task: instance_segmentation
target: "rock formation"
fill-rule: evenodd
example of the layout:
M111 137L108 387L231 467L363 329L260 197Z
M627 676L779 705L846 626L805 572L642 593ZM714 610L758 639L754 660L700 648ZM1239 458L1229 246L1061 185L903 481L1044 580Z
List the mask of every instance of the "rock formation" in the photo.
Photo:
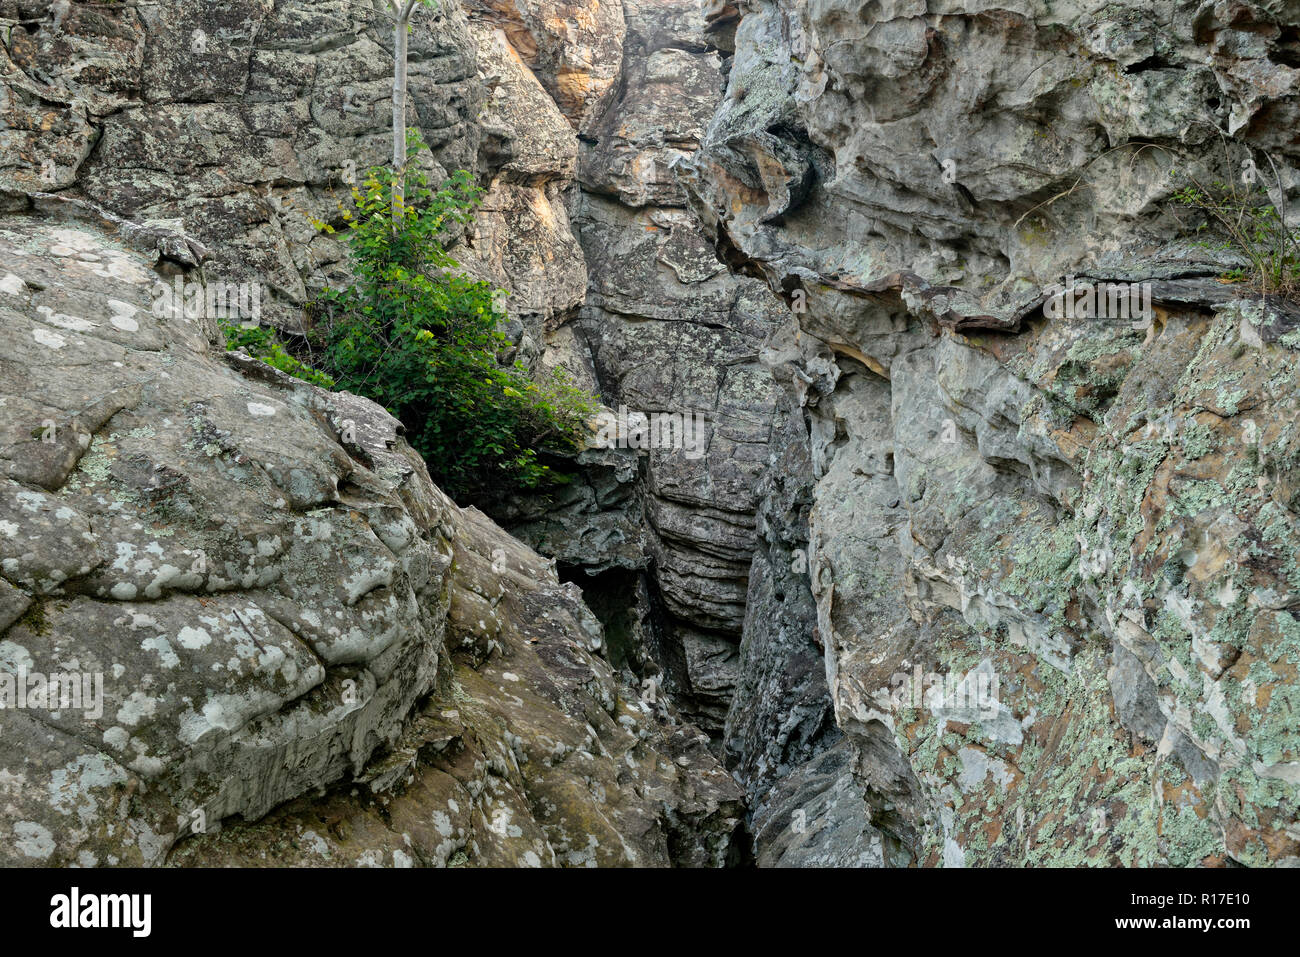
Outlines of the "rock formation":
M510 355L533 367L563 365L613 411L701 416L702 446L598 441L571 462L578 479L555 494L493 503L491 518L448 501L384 411L216 349L212 322L159 307L168 290L254 283L263 321L294 333L315 291L346 274L344 247L311 223L334 218L357 172L387 159L392 61L382 3L285 0L98 4L0 0L0 385L0 676L102 674L102 714L36 706L0 712L0 840L5 863L402 865L1272 865L1300 863L1298 432L1300 306L1252 287L1250 249L1197 230L1205 215L1179 191L1219 182L1252 191L1294 225L1300 202L1300 6L1290 0L1081 3L875 0L467 0L417 12L411 39L411 99L431 175L471 168L487 194L455 250L461 263L508 292ZM1076 292L1121 287L1136 295L1120 299L1073 308Z
M317 389L242 356L212 350L209 323L155 313L150 304L158 267L185 239L159 231L120 233L53 202L45 217L9 217L0 231L0 310L10 347L3 366L0 532L5 671L19 676L91 673L103 683L97 702L54 700L3 713L0 753L5 800L0 836L5 864L157 864L176 846L175 862L576 865L724 863L740 820L740 792L703 744L707 737L621 685L604 660L602 627L550 565L476 512L460 510L436 489L392 418L367 400ZM218 830L230 818L261 822Z
M607 666L602 626L548 565L477 513L461 511L439 492L389 416L362 399L320 391L249 360L213 351L213 323L158 308L165 290L252 281L266 288L261 318L293 330L311 289L336 273L342 248L310 227L345 195L350 174L383 159L390 69L383 21L361 4L174 4L159 8L3 5L7 39L0 85L6 138L0 315L12 346L0 374L3 439L3 668L14 675L102 674L101 710L29 707L0 715L6 802L0 836L6 863L103 864L261 861L399 864L721 864L740 851L741 793L669 701L645 701ZM482 146L491 189L478 232L465 240L466 259L517 292L520 319L542 322L578 303L586 277L550 182L566 169L550 143L572 144L571 133L507 156L493 139L489 38L453 7L415 23L410 84L419 126L443 168L474 167ZM491 229L508 220L517 240L530 234L520 210L534 210L535 244L494 242ZM569 303L555 262L575 269ZM550 276L538 293L525 282L533 273Z
M817 612L805 625L823 649L836 724L852 742L871 820L898 859L923 864L1295 864L1299 732L1293 704L1297 630L1297 308L1218 280L1242 253L1195 241L1193 215L1172 200L1177 188L1266 169L1274 205L1294 208L1295 148L1297 7L1293 4L1026 4L801 3L755 0L740 19L719 16L720 43L734 44L726 97L687 173L690 192L730 263L761 276L791 304L791 326L770 340L765 356L803 428L806 452L773 459L762 514L783 518L811 482L806 569ZM806 603L784 569L798 537L772 520L751 581L764 608L749 619L744 646L783 643ZM1049 287L1073 274L1103 283L1150 283L1151 317L1054 317Z
M759 347L785 311L760 281L730 274L688 208L673 165L694 153L723 91L719 53L706 43L704 19L694 0L616 6L592 2L579 15L572 4L545 16L539 9L475 11L474 16L494 25L494 68L515 83L537 89L562 90L566 74L553 74L554 64L580 57L567 25L606 16L618 22L618 48L604 51L618 66L615 84L596 68L579 86L595 92L578 110L562 95L550 109L509 98L515 116L504 124L509 149L531 156L539 125L562 134L564 117L576 127L577 174L569 171L566 147L547 152L564 160L574 231L582 249L575 260L586 265L578 307L565 312L573 297L549 297L551 326L542 331L547 362L567 366L614 408L641 415L674 414L700 417L704 434L700 453L682 447L648 448L638 469L635 454L588 456L582 484L548 509L527 501L502 514L513 532L566 564L593 599L636 621L630 659L638 674L660 680L703 726L720 731L735 686L749 568L755 547L755 488L764 463L777 389L758 361ZM512 248L520 246L513 223L506 235Z

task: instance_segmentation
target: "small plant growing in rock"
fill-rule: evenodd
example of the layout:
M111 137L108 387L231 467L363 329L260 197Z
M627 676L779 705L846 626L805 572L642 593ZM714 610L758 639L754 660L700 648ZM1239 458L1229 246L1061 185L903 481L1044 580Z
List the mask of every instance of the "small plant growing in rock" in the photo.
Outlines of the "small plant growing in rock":
M279 370L309 383L328 389L334 387L334 380L324 373L307 365L288 352L273 329L255 326L247 326L233 320L221 320L220 324L227 349L233 351L242 350L253 358L258 359Z
M1195 180L1173 194L1173 201L1204 214L1204 221L1198 225L1197 232L1216 237L1200 242L1203 247L1235 252L1245 257L1251 265L1228 270L1220 277L1223 281L1246 283L1262 295L1275 295L1300 303L1300 231L1287 226L1285 217L1269 199L1267 190L1251 176L1243 183L1217 181L1205 186ZM1247 168L1254 173L1253 163Z

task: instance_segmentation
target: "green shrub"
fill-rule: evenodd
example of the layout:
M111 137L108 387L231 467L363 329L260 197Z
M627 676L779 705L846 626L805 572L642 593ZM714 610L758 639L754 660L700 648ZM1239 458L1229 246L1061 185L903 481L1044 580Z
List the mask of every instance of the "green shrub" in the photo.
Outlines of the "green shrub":
M450 228L470 222L481 194L470 173L460 170L434 190L418 170L405 173L405 200L394 216L391 198L394 172L380 166L369 171L353 192L354 209L343 211L355 282L345 288L326 290L314 305L313 344L319 351L316 363L341 388L376 400L404 423L409 440L424 458L433 477L450 495L477 501L520 488L533 489L571 479L542 462L538 452L579 450L596 405L559 371L533 382L523 364L502 365L497 359L509 345L499 326L506 317L496 304L496 289L463 273L445 248ZM424 146L412 135L413 152ZM334 227L317 222L318 228L334 233Z

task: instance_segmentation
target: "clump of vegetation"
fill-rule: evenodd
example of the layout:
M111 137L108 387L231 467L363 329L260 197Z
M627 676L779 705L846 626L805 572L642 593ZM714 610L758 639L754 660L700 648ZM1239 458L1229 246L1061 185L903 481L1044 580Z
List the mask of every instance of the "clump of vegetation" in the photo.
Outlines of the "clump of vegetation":
M265 327L245 325L233 320L222 320L220 324L227 350L242 350L252 357L258 359L287 374L327 389L334 387L335 381L328 375L307 365L288 352L273 330Z
M1249 261L1250 266L1230 269L1221 278L1224 282L1243 282L1262 295L1275 295L1300 302L1300 231L1287 226L1285 216L1269 199L1267 189L1255 179L1261 177L1249 162L1245 183L1216 181L1205 187L1195 180L1173 194L1175 202L1205 214L1196 231L1215 237L1202 240L1203 247L1238 253Z
M542 462L539 452L580 450L598 405L558 369L534 381L520 362L506 365L497 360L510 345L499 328L506 317L493 288L464 274L445 248L452 227L469 222L481 195L470 173L460 170L435 190L408 159L425 147L416 131L406 128L407 36L417 2L436 9L434 0L387 0L394 26L393 168L374 167L353 191L354 209L343 212L356 282L343 289L326 290L314 307L315 327L305 346L312 353L310 366L289 353L271 330L227 327L227 348L240 348L298 378L326 387L338 387L376 400L403 422L412 445L422 454L434 479L451 495L481 501L521 488L534 489L571 480ZM316 228L333 233L335 227L319 221Z
M502 364L498 357L510 347L500 327L505 318L498 289L465 274L446 249L450 229L469 222L482 195L469 172L459 171L435 189L420 170L407 169L402 190L394 192L394 171L376 166L353 191L353 209L343 211L355 282L345 288L326 290L315 304L312 343L319 355L316 364L340 387L380 402L405 424L409 440L425 459L434 479L451 494L477 500L521 488L533 489L570 480L544 463L538 453L580 450L597 404L559 370L534 381L522 363ZM410 147L415 153L424 146L412 131ZM318 222L318 228L334 233L334 227Z
M580 450L599 404L559 368L534 379L520 362L502 363L499 358L511 345L500 329L506 316L500 304L505 293L464 273L446 248L450 230L471 220L482 193L470 173L461 170L433 189L422 172L407 168L400 189L394 189L394 172L377 166L353 190L353 208L342 210L355 281L343 289L326 289L312 306L312 329L301 347L311 365L293 355L272 329L223 324L227 349L240 349L291 375L322 387L346 390L375 400L404 423L409 441L424 458L435 481L454 498L481 502L522 489L534 490L571 481L572 477L544 463L542 455ZM407 147L416 153L425 146L413 130ZM319 230L335 234L336 227L317 221Z

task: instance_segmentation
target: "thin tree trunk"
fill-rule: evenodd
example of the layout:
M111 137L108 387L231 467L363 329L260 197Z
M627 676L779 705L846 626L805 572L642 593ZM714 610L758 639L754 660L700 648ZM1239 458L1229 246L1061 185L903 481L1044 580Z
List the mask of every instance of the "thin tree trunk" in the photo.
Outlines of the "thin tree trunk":
M399 19L394 29L394 53L395 59L393 93L393 164L394 176L392 192L392 214L395 230L401 221L404 196L404 179L406 160L406 131L405 114L406 110L407 42L407 22Z
M405 169L407 161L406 124L408 26L416 0L406 0L399 12L395 0L389 0L397 17L394 32L393 135L393 163L394 177L392 193L392 215L395 232L403 219Z

